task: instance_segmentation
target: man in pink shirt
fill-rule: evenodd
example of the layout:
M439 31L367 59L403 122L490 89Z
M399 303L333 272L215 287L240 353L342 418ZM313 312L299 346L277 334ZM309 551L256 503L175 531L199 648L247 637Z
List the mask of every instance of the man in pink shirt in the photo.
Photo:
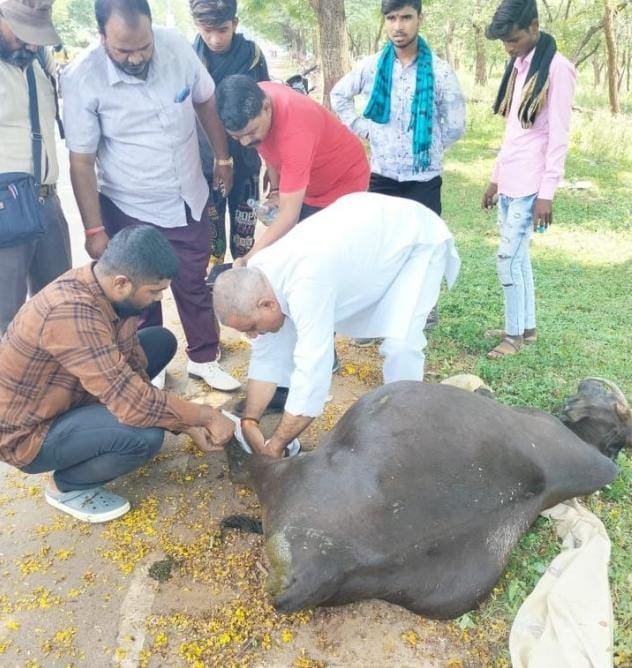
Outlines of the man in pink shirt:
M502 342L487 354L491 360L518 353L523 345L536 341L535 295L533 275L529 252L530 236L537 229L543 233L553 221L553 199L556 188L563 177L565 156L568 148L570 119L575 86L575 70L572 64L558 52L554 38L539 29L536 0L503 0L486 31L487 39L501 39L511 59L504 74L493 110L507 119L505 135L490 183L483 196L482 207L490 210L498 201L498 221L501 238L497 256L498 275L504 291L505 311L505 325Z

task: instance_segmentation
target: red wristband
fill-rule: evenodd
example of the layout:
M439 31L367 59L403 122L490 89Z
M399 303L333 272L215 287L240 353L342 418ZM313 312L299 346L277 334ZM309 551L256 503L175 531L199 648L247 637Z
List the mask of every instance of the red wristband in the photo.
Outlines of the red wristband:
M85 236L87 237L95 235L103 231L105 231L105 227L103 226L98 226L100 227L89 228L85 230Z

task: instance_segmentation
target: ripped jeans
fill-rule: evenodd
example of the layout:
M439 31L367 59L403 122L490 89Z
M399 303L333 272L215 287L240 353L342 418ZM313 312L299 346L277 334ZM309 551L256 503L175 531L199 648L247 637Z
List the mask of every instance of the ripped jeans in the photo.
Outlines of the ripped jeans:
M533 274L529 251L530 238L533 232L533 209L537 195L513 198L501 194L498 199L498 225L501 238L497 255L497 268L499 280L504 291L505 317L505 333L511 336L522 336L525 329L532 329L536 327L535 310L535 292Z

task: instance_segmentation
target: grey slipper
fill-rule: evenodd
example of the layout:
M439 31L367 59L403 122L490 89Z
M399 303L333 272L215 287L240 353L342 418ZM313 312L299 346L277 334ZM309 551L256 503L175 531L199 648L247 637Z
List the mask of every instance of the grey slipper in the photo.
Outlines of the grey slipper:
M52 506L82 521L93 523L107 522L123 515L130 510L130 505L127 500L100 487L83 490L79 490L53 495L49 491L45 491L45 500Z

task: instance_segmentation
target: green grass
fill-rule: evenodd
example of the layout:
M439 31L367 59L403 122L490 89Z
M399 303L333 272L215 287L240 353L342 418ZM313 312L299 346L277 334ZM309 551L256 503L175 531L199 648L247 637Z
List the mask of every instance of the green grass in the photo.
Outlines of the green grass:
M494 215L480 211L480 201L502 138L502 122L489 114L487 101L471 105L467 137L452 148L448 156L444 185L444 216L456 237L463 265L456 289L443 295L440 304L441 325L431 334L428 351L428 366L442 377L459 372L478 373L494 390L500 401L514 405L529 405L555 413L584 376L603 376L616 382L628 397L632 399L632 220L632 118L612 119L604 112L576 115L566 173L567 181L590 180L594 186L589 190L559 190L554 203L554 226L543 235L536 235L532 247L537 293L539 342L512 358L491 362L484 357L491 344L482 337L484 329L502 327L502 297L495 270L496 233ZM468 632L479 659L491 665L508 665L507 636L512 620L526 595L531 591L546 564L560 551L551 522L541 518L520 542L498 587L480 610L459 620L454 629ZM632 666L632 451L619 457L620 475L609 487L588 498L588 505L605 524L612 541L611 580L615 617L615 664Z

